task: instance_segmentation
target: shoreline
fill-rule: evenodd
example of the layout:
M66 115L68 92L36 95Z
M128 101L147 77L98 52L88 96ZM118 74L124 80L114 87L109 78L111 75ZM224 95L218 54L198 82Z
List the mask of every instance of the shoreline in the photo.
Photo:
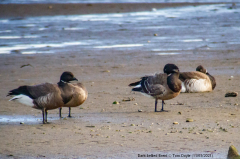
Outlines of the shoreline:
M171 7L194 6L202 5L219 4L226 4L224 3L102 3L74 4L70 3L68 4L0 4L0 18L11 18L35 16L42 16L65 15L71 15L92 14L115 13L137 12L144 11L150 11L154 8L158 9Z
M86 3L75 7L67 5L52 6L52 10L48 8L50 4L38 5L5 5L6 15L8 19L1 22L8 21L2 28L13 31L1 33L5 36L39 35L36 44L56 42L60 44L69 41L76 41L95 40L94 45L87 45L73 46L65 51L60 48L58 53L53 47L47 47L46 51L51 49L56 53L44 53L45 49L38 54L1 54L0 63L0 83L2 90L0 94L0 139L2 143L0 147L0 158L136 158L140 154L212 154L214 158L226 158L229 146L234 145L239 151L240 147L239 130L240 132L239 120L240 100L239 96L225 98L227 91L240 92L240 71L239 19L240 9L232 10L230 15L226 13L216 14L217 10L211 10L214 8L220 11L227 11L227 5L224 9L221 5L205 10L209 6L201 6L201 12L195 12L196 7L186 7L194 10L195 16L175 18L171 17L161 19L154 15L150 20L134 22L130 21L140 17L127 19L120 26L118 22L111 24L104 21L95 22L85 21L55 21L55 17L44 17L45 21L36 22L40 17L34 18L30 23L24 17L29 16L81 14L90 14L102 12L116 13L120 11L109 4L106 10L101 4L86 7ZM175 98L165 101L168 112L154 112L154 100L146 97L139 93L134 93L128 85L138 80L143 76L163 72L163 66L168 63L173 63L177 65L181 72L187 72L194 71L198 65L203 65L210 74L214 76L217 82L217 86L212 92L198 93L181 93ZM85 86L89 93L88 99L80 106L72 109L72 118L68 118L68 109L63 107L62 114L64 118L59 119L59 109L49 111L48 119L51 123L42 125L42 112L22 104L8 101L11 97L6 97L8 91L23 85L35 85L43 83L57 83L63 71L71 71L78 80ZM106 46L117 44L145 44L150 45L145 47L125 48L101 48L93 47L99 45ZM0 40L7 46L22 44L27 45L32 39L4 39ZM124 11L140 11L147 7L142 4L137 7L125 4ZM161 12L174 13L183 8L165 9ZM63 28L85 28L78 30L68 30ZM186 118L191 118L194 122L186 122ZM153 6L149 5L148 9L157 8L157 5ZM159 54L157 53L173 53L178 54ZM187 47L182 50L179 45ZM115 6L121 10L121 5ZM35 44L35 40L28 45ZM113 104L116 100L120 104ZM81 5L83 9L78 11ZM67 8L61 11L61 7ZM99 14L93 17L98 18ZM168 5L173 7L173 3ZM159 110L161 105L159 100ZM29 23L30 27L26 27Z

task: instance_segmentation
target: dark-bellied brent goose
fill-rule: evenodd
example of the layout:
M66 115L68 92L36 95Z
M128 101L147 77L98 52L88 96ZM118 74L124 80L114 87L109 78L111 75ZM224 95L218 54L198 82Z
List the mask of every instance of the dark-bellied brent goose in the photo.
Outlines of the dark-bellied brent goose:
M216 86L216 81L214 77L208 73L206 69L201 65L199 65L196 69L196 71L190 72L181 72L179 78L182 82L182 88L181 92L188 93L206 92L209 92L213 90Z
M71 114L71 107L75 107L79 106L84 103L88 96L88 93L86 89L82 83L70 83L72 84L68 84L68 86L64 88L65 90L66 91L75 92L73 93L72 94L71 100L64 102L65 104L64 103L63 107L69 107L69 113L68 117L72 117ZM62 117L61 114L62 107L60 107L59 110L59 115L60 119Z
M180 94L181 88L181 82L179 79L179 68L174 64L166 64L164 68L164 73L156 74L152 76L146 76L142 77L140 81L129 84L129 86L136 86L131 90L133 91L140 92L144 94L152 97L155 98L155 112L160 112L165 111L164 108L164 100L168 100L173 98ZM162 107L161 111L157 111L157 105L158 99L162 100Z
M71 86L73 85L69 82L72 81L77 80L71 72L63 72L60 78L60 80L57 84L45 83L37 85L32 86L28 86L24 85L10 91L9 92L7 96L11 96L14 95L14 97L8 101L17 101L23 104L30 106L34 107L33 108L42 110L43 122L43 124L47 123L47 116L48 110L50 110L58 108L68 104L69 103L73 103L78 100L75 98L83 97L75 95L83 92L78 89L75 89L76 86ZM84 99L85 101L87 97L87 92L85 92Z

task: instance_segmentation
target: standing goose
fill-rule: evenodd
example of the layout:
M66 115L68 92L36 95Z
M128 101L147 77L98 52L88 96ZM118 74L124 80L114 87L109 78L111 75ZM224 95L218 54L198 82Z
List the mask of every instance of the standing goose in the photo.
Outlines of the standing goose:
M142 77L140 81L133 83L129 84L129 86L136 86L131 90L133 91L140 92L146 95L148 95L154 98L155 98L155 112L160 112L164 111L164 100L168 100L173 98L180 94L181 88L181 82L179 79L179 69L176 65L172 64L166 64L164 68L164 73L156 74L153 76L148 76ZM157 105L158 99L162 100L162 107L161 111L157 111Z
M71 81L77 80L73 75L71 72L63 72L58 83L58 84L45 83L37 85L31 86L21 86L16 89L10 90L7 96L16 95L11 99L8 101L17 101L23 104L30 106L34 107L33 108L42 110L43 122L43 124L47 123L47 111L50 110L58 108L63 106L71 100L73 95L70 88L69 89L68 83Z
M71 114L71 107L75 107L79 106L84 103L84 102L87 98L88 97L88 93L86 89L82 83L72 84L71 83L67 84L64 88L63 86L63 90L72 94L71 99L65 102L64 103L63 107L69 107L69 113L68 117L72 117ZM62 107L60 107L59 110L59 115L60 119L62 117L61 114Z
M201 65L199 65L196 69L196 71L190 72L181 72L179 78L182 82L182 88L181 92L189 93L206 92L212 91L216 86L216 82L214 77L209 74L205 68Z

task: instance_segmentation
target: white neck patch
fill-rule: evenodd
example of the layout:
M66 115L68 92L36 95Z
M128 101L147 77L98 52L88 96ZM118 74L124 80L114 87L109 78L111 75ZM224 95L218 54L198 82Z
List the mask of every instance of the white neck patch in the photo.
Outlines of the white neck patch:
M66 83L68 83L62 80L61 81L61 82Z

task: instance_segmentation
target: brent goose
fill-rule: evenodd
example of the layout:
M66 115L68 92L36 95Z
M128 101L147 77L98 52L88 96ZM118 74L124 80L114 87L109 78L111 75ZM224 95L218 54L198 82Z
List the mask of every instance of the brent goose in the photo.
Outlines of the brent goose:
M179 79L179 68L174 64L166 64L164 68L164 73L156 74L152 76L148 76L142 77L140 81L129 84L129 86L136 86L131 90L133 91L140 92L144 94L152 97L155 98L155 112L160 112L164 111L164 100L168 100L173 98L180 94L181 88L181 82ZM162 100L162 107L161 111L157 111L157 105L158 99Z
M182 82L182 88L181 92L189 93L206 92L212 91L216 86L216 82L214 77L209 74L205 68L201 65L199 65L196 69L196 71L190 72L181 72L179 78Z
M9 92L7 96L16 95L11 99L8 101L17 101L23 104L30 106L34 107L33 108L42 110L43 122L43 124L47 123L47 114L48 110L55 109L63 106L70 101L71 101L73 94L71 91L71 88L67 84L71 81L77 80L71 72L63 72L58 83L58 84L45 83L37 85L32 86L28 86L24 85L10 91Z
M88 93L86 89L82 83L78 83L74 84L69 83L67 86L68 87L64 87L65 91L70 92L71 92L72 95L70 100L69 100L65 102L64 103L63 107L69 107L69 113L68 117L72 117L71 114L71 107L75 107L79 106L84 103L84 102L87 98L88 97ZM60 107L59 110L59 115L60 119L62 117L61 114L62 107Z

